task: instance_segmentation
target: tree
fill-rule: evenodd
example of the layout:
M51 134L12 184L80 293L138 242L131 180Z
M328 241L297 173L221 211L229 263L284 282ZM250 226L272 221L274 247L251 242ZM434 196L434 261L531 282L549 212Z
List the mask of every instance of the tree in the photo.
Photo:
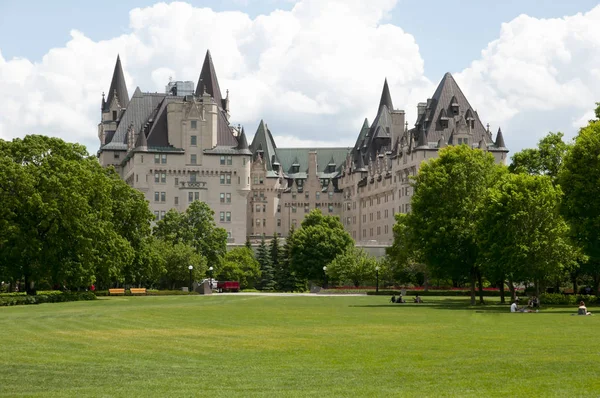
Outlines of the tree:
M257 251L256 259L260 265L261 277L257 287L261 290L265 290L269 291L274 289L275 283L273 275L273 268L271 260L271 256L267 245L264 236L263 236Z
M207 262L206 258L199 254L193 246L183 243L172 243L163 241L159 241L158 246L162 255L165 272L163 277L166 286L173 290L177 286L188 286L190 275L189 266L193 266L192 273L192 280L198 280L206 276L207 266Z
M570 225L574 241L581 246L583 252L588 258L585 269L594 278L594 289L597 295L600 284L600 183L600 156L600 120L596 120L592 120L587 126L581 129L572 146L565 157L564 165L559 177L559 181L565 195L561 209L565 218ZM596 110L597 116L600 119L600 105Z
M407 218L407 224L414 235L414 242L420 249L421 256L432 272L439 276L455 278L468 277L471 285L471 304L475 305L475 281L479 278L480 292L480 301L483 303L477 230L476 229L478 214L487 190L503 169L495 164L493 155L462 145L444 148L439 151L439 157L422 164L418 174L414 180L414 195L412 199L412 211Z
M283 246L281 253L279 272L276 276L276 286L277 290L287 292L304 291L306 287L306 282L297 277L295 272L291 266L291 248L290 243L293 239L295 232L293 224L289 231L288 236Z
M252 245L249 237L248 235L246 238L245 245L245 247L249 249L252 249Z
M524 173L532 175L546 175L550 177L554 183L556 183L570 144L563 142L563 132L554 133L550 132L547 136L543 138L539 141L537 149L525 149L513 155L512 162L508 169L514 173Z
M362 282L374 280L376 275L376 268L378 264L377 260L373 257L368 255L364 250L355 247L351 247L345 252L340 254L331 262L327 266L327 275L334 279L343 282L351 282L355 287L359 287Z
M275 285L274 286L276 290L280 290L279 287L281 284L281 280L283 273L282 264L283 266L282 255L283 255L281 246L279 242L279 237L277 233L275 233L270 243L269 248L270 259L271 261L273 273L273 277Z
M394 240L392 245L386 249L386 262L393 279L401 283L411 283L419 285L427 281L427 268L422 260L420 251L413 232L408 223L408 214L396 213L395 218L396 222L393 227Z
M338 217L330 216L324 216L317 208L308 214L304 219L299 229L289 238L290 242L291 265L293 270L298 277L316 281L323 281L324 275L323 267L331 262L340 254L344 252L354 245L354 241L344 228Z
M24 279L26 288L32 292L32 283L45 281L48 285L65 284L71 287L84 287L98 280L123 280L122 269L134 259L135 244L148 234L151 214L142 194L129 187L115 175L113 170L102 168L95 157L89 156L82 145L64 143L61 139L42 136L28 136L11 142L0 141L0 157L2 164L0 171L0 198L2 202L0 226L7 227L0 234L0 264L6 264L4 272L14 281ZM126 198L126 204L119 203Z
M173 209L168 212L162 220L158 221L154 229L154 235L158 238L173 243L185 243L194 247L198 253L206 257L208 264L216 269L220 266L226 252L227 234L224 228L216 227L214 219L214 212L205 202L195 201L187 208L185 212L180 213Z
M217 279L228 281L239 281L241 289L253 287L256 280L261 277L260 265L254 257L254 254L252 250L245 247L238 247L227 252L222 266L216 275Z
M513 282L534 281L537 295L540 295L540 286L546 281L551 281L560 274L565 266L572 261L572 252L567 239L568 227L559 212L562 193L559 187L553 186L550 176L505 174L496 186L490 188L481 211L481 217L478 224L478 232L481 252L485 260L485 269L499 281L508 278L512 296L514 298Z

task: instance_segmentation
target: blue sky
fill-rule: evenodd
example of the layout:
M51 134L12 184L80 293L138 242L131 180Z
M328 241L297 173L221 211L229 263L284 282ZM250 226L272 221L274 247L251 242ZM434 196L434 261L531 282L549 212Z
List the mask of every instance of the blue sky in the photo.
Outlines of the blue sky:
M274 38L263 38L265 21L271 26L294 18L301 30L311 26L310 18L293 11L296 2L282 0L258 1L250 0L186 1L195 8L209 7L224 24L245 25L255 41L249 44L239 35L223 41L204 31L206 42L196 36L198 57L188 55L175 61L185 48L169 53L153 47L156 26L168 33L177 28L165 23L174 7L161 9L167 16L161 16L153 1L84 2L71 0L43 1L1 0L0 5L0 90L26 89L28 81L35 81L38 93L9 99L13 110L33 112L37 103L41 114L33 118L0 116L0 138L9 138L32 132L54 135L82 142L93 152L98 147L93 122L100 91L107 90L116 54L121 52L131 94L137 84L145 91L160 90L168 74L187 80L196 80L200 65L192 65L211 46L222 88L231 88L233 113L237 111L237 120L253 131L263 117L283 145L351 145L364 117L372 119L384 76L391 80L392 96L396 107L406 108L409 121L415 104L431 94L445 71L453 73L484 121L490 121L494 127L501 125L512 152L533 145L548 131L562 130L570 137L576 133L578 125L590 115L594 101L600 101L600 73L592 65L600 65L600 44L595 29L600 11L574 18L595 8L599 1L531 0L478 1L474 0L436 1L379 0L368 2L384 16L372 15L356 2L349 0L349 24L364 17L367 22L359 28L381 41L359 45L341 56L355 64L349 81L357 88L355 97L340 85L328 86L332 76L309 77L301 60L312 57L306 47L294 48L296 42L308 39L297 32L287 32L278 25L276 35L289 35L294 44L286 47L286 54L296 53L295 63L276 70L282 74L269 81L274 72L261 69L262 57L281 44ZM77 92L85 103L79 111L84 114L63 125L51 115L42 115L51 104L53 109L69 108L64 100L48 92L61 86L61 82L68 81L87 87L83 92ZM69 54L63 58L71 66L79 61L93 63L79 77L57 65L61 53ZM313 16L326 15L331 1L304 0ZM391 49L388 64L366 62L379 48ZM132 26L130 10L141 7L147 26ZM273 91L275 86L280 92L258 104L246 92L263 93ZM324 61L328 52L337 51L335 44L314 50ZM325 30L325 35L345 46L343 34L335 39L335 30ZM194 25L179 8L172 15ZM231 64L241 59L249 64L236 69ZM28 118L27 129L20 129L18 120ZM149 59L142 58L149 49L159 54ZM241 14L231 18L222 11L237 11ZM332 64L333 73L344 68L343 64ZM288 108L273 106L274 102L287 102ZM142 48L136 48L132 38L142 41ZM81 32L84 38L72 36L72 29ZM334 26L337 22L334 15L327 23ZM394 31L384 30L384 25L393 25ZM271 14L275 9L283 10L284 14ZM103 81L97 87L89 79ZM357 65L361 57L365 58L365 65ZM222 50L214 43L224 43Z

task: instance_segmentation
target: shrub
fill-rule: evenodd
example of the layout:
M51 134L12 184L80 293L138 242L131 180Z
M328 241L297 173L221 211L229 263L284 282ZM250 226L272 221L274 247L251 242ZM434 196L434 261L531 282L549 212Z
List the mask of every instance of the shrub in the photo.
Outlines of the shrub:
M64 292L51 291L46 294L40 294L32 296L27 295L5 296L0 297L0 306L23 305L62 302L92 300L96 299L96 295L91 292Z
M586 305L594 305L599 303L597 296L587 295L567 295L555 293L544 293L540 295L540 301L542 305L567 305L574 306L578 305L580 301L584 301Z

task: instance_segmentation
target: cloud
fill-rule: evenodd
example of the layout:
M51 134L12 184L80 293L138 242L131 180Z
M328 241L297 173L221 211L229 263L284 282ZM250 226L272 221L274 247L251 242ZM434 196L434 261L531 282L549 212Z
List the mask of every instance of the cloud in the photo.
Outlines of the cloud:
M396 6L397 0L300 0L288 11L279 10L253 18L239 11L218 12L177 2L130 10L130 32L97 42L74 30L64 47L50 49L39 63L17 58L6 60L0 55L0 90L3 94L3 110L0 114L0 137L7 139L31 133L46 134L84 143L92 153L98 148L97 125L100 118L101 93L108 90L116 56L120 53L130 96L138 85L143 91L163 92L169 78L197 81L206 49L211 50L223 94L229 89L232 123L242 123L251 137L261 118L267 121L280 146L353 145L364 118L374 118L384 78L387 77L395 107L406 110L409 124L416 118L416 104L431 96L438 81L431 82L424 74L424 61L413 36L397 26L388 23L390 11ZM535 145L538 139L550 130L574 134L578 125L588 120L600 93L600 10L599 6L587 13L556 19L537 19L522 15L502 25L499 34L466 69L455 74L455 78L484 121L503 128L506 142L512 151Z
M93 41L78 31L72 31L70 40L62 47L49 50L38 64L25 59L4 60L0 55L0 92L4 92L4 112L0 113L0 134L3 139L33 133L47 134L86 144L92 153L98 147L97 126L100 116L101 92L107 92L117 53L121 56L130 95L138 85L143 91L162 92L170 76L179 80L197 80L206 50L211 50L222 90L230 89L232 122L244 124L251 135L261 118L266 119L276 135L279 130L297 139L312 142L353 142L364 117L375 112L384 77L388 77L398 108L410 103L410 96L417 87L427 87L432 84L423 76L423 60L413 37L398 27L382 22L396 4L396 0L346 1L303 0L295 3L291 11L277 10L253 19L243 12L216 12L208 8L196 8L186 3L160 3L150 7L133 9L130 13L130 32L105 41Z
M493 41L482 51L481 58L472 62L471 66L455 76L473 106L479 107L479 113L495 126L502 124L506 142L514 149L535 145L539 139L549 131L563 130L569 138L592 117L595 100L600 100L600 5L586 13L552 19L538 19L522 15L502 25L499 38Z

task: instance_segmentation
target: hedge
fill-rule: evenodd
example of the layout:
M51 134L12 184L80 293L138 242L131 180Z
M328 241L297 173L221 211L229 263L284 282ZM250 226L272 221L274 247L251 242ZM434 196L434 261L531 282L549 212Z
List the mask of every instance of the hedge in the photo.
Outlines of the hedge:
M540 295L540 301L542 305L570 305L574 306L579 305L579 301L584 301L586 305L595 305L600 303L597 296L589 295L567 295L556 293L545 293Z
M37 304L50 303L76 301L95 300L97 296L91 292L59 292L53 291L51 292L43 292L46 294L28 295L2 296L0 298L0 306L26 305L31 304Z
M146 289L146 295L151 296L175 295L180 295L199 294L196 292L187 292L179 290L158 290ZM93 292L95 295L100 297L109 296L109 290L97 290ZM125 289L125 296L134 296L130 293L129 289Z

